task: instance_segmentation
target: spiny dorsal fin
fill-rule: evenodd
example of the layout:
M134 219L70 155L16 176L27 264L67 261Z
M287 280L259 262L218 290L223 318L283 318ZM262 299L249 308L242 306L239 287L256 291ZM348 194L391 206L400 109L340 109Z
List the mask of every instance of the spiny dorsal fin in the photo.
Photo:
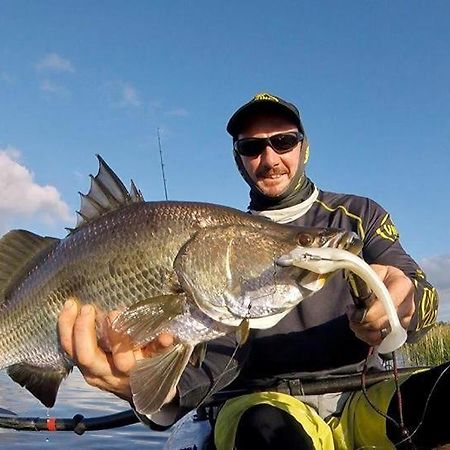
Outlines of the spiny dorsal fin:
M144 201L142 194L136 187L133 181L131 184L130 193L119 178L103 159L100 155L96 155L99 162L99 170L95 177L91 175L91 184L89 192L85 194L80 193L81 201L80 209L77 213L78 217L76 228L84 224L92 221L108 212L118 209L123 206L133 203Z
M143 202L144 200L144 198L141 191L137 188L133 180L131 180L131 189L130 194L134 201L137 202Z
M25 230L12 230L3 236L0 240L0 304L4 299L4 295L8 287L13 281L41 251L54 245L60 239L49 237L43 237Z

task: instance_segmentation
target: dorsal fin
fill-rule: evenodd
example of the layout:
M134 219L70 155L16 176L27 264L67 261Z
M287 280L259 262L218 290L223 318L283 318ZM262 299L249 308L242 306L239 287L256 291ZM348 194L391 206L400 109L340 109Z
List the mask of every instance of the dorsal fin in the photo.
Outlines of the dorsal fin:
M12 230L3 236L0 240L0 304L4 299L4 295L9 285L27 266L35 256L45 249L55 244L60 239L49 237L43 237L25 230Z
M143 202L144 200L144 198L141 191L137 188L133 180L131 180L131 187L130 194L134 201L137 202Z
M118 209L123 206L131 203L142 202L144 201L142 194L136 187L132 180L130 193L119 178L103 159L100 155L96 155L99 162L99 170L95 177L91 175L91 185L88 193L84 194L80 193L81 201L80 209L77 213L78 217L76 228L94 220L108 212Z

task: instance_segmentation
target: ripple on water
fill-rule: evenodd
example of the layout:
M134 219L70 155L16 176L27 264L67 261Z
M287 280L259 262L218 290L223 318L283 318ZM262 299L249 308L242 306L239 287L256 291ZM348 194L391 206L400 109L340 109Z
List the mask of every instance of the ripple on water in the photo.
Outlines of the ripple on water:
M13 411L21 416L42 417L47 417L47 412L50 416L59 417L72 417L76 414L81 414L87 417L98 416L120 412L129 408L127 403L110 394L104 393L87 385L78 371L75 371L64 381L59 392L55 407L49 410L44 407L27 391L11 380L4 371L0 371L0 407ZM81 437L71 432L61 432L57 433L17 431L0 429L0 450L14 448L14 450L31 449L87 449L94 450L107 448L112 450L141 449L162 449L167 438L168 432L158 433L150 430L142 424L137 424L129 426L110 430L88 432Z

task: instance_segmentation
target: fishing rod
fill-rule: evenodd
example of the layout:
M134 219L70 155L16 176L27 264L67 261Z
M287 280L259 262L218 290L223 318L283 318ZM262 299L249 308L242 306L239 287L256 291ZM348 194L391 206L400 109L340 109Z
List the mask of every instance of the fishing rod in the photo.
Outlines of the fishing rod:
M160 159L160 163L163 183L165 195L165 200L168 200L167 184L165 174L163 157L161 141L160 134L160 130L161 129L157 128L157 136L158 144Z
M20 417L11 412L11 415L0 415L0 428L12 429L23 431L72 431L79 435L83 434L87 431L96 431L127 426L140 422L134 411L130 409L119 413L95 417L87 418L80 414L76 414L73 418L63 418L47 417L43 418L37 417Z
M218 405L229 399L255 391L269 391L273 390L294 395L318 395L326 393L361 390L363 384L368 387L378 382L394 377L393 369L379 372L366 373L363 381L362 374L349 375L337 377L325 380L313 380L301 381L297 379L289 380L283 380L272 386L263 386L250 389L239 389L219 392L214 394L202 404L204 408ZM140 421L134 410L130 409L119 413L95 417L86 418L80 414L76 414L73 418L39 417L21 417L0 408L0 428L11 429L23 431L72 431L79 435L83 434L87 431L96 431L121 427L134 424ZM402 375L410 375L418 370L430 368L428 365L423 367L411 367L397 369L398 373Z

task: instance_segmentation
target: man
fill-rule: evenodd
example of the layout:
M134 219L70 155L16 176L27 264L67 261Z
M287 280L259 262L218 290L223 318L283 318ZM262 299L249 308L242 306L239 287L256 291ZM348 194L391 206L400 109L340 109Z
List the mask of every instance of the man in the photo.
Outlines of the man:
M450 379L446 365L401 379L403 408L398 410L393 380L368 387L368 400L362 392L315 395L304 395L299 388L311 380L324 382L345 375L359 373L364 365L374 369L380 368L380 360L373 350L388 332L388 321L381 301L372 297L363 308L355 308L350 288L344 276L336 276L326 287L302 303L270 330L253 330L247 344L237 350L232 335L210 343L204 363L198 368L188 366L177 388L160 412L150 418L150 425L169 425L200 403L211 390L242 389L250 393L227 402L218 414L215 429L215 444L218 449L352 449L367 446L381 448L405 448L412 443L427 448L450 441L450 432L440 411L449 393ZM259 94L235 112L226 127L233 138L234 158L241 174L250 187L250 212L278 222L309 226L345 228L357 232L364 242L363 255L384 282L395 303L401 324L407 329L409 341L416 340L434 324L438 300L436 293L416 264L401 248L395 227L386 211L370 199L321 191L307 178L304 168L309 156L309 147L299 112L294 105L270 94ZM79 316L74 302L69 302L59 321L62 345L75 359L88 382L130 400L128 373L137 359L151 354L172 343L172 336L164 335L141 352L133 352L129 343L111 332L112 354L106 354L97 347L93 307L84 306Z

